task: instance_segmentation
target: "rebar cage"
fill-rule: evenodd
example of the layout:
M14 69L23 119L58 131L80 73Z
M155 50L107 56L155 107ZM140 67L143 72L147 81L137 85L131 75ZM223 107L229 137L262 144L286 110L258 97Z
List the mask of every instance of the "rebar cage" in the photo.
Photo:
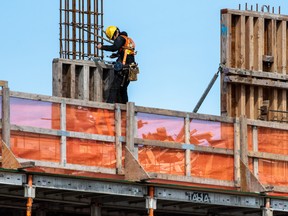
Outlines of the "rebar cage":
M103 0L60 0L60 53L60 58L71 59L80 59L84 60L93 57L99 57L103 58L103 52L96 47L97 43L103 43Z

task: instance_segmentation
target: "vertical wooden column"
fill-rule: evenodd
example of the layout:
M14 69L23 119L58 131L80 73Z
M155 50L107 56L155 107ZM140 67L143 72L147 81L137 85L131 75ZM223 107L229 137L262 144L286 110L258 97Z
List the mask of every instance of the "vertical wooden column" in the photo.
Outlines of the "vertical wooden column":
M121 135L121 110L119 104L116 104L115 107L115 132L116 132L115 136L116 154L116 164L117 174L123 174L122 159L122 142L120 141Z
M240 157L243 163L248 167L248 150L247 133L247 129L248 131L247 124L247 120L244 116L240 116L240 151Z
M227 67L231 67L231 57L230 59L231 53L231 42L232 26L231 21L232 23L232 18L231 14L222 12L221 17L221 64L225 65ZM228 84L224 82L224 76L225 75L221 74L221 104L221 115L224 116L231 116L232 103L231 100L231 85L226 85Z
M62 96L62 72L62 63L58 60L60 59L54 59L52 65L52 71L53 81L52 92L53 96Z
M101 101L102 103L103 97L103 68L98 66L97 66L95 71L94 78L94 101Z
M246 39L245 56L248 57L246 61L246 68L250 70L254 70L254 23L254 17L247 17L246 26ZM251 119L254 119L255 107L255 101L254 103L255 97L254 98L255 92L254 94L255 87L251 85L252 86L247 86L247 89L248 91L246 95L247 99L246 97L247 104L246 102L246 116Z
M285 21L279 21L278 25L277 26L277 48L276 46L277 54L277 64L278 68L277 71L282 74L285 75L287 74L287 61L286 63L287 53L287 22ZM278 110L285 111L287 111L287 91L288 90L284 89L279 91L281 92L280 93L278 106ZM283 121L287 121L287 113L279 113L278 116L278 120Z
M257 19L256 26L257 24L257 38L258 40L256 41L257 45L257 47L255 50L255 52L257 56L257 61L255 62L256 70L261 71L263 71L263 60L262 56L264 55L264 18L260 17ZM263 104L263 88L262 86L258 86L256 102L255 117L253 118L257 119L260 115L260 109Z
M278 67L277 62L278 64L277 58L278 60L279 56L277 56L276 45L276 20L270 20L271 23L268 29L271 35L270 41L268 41L270 48L271 55L274 57L274 61L272 65L271 63L271 72L277 72ZM270 96L270 109L273 110L277 110L278 108L278 90L277 88L273 88L272 93ZM278 120L277 117L278 114L275 112L269 112L269 120L272 121L276 121Z
M185 152L185 170L186 176L191 176L191 150L189 149L188 148ZM185 142L186 144L190 144L190 121L189 114L187 114L187 115L184 122L185 126L184 124L185 132Z
M2 86L2 139L6 144L9 148L10 146L10 91L8 87L8 82L4 81L0 81L0 86Z
M240 168L240 133L240 125L239 118L237 118L235 119L234 128L234 180L236 188L241 186L241 178L240 173L241 175Z
M240 16L238 22L237 20L236 29L236 36L235 53L236 67L242 69L246 68L245 67L246 62L245 49L245 16ZM233 87L237 88L235 89L236 95L236 116L246 115L246 91L245 86L244 84L240 84Z
M252 136L253 146L253 150L254 152L258 152L258 130L256 126L253 126L252 131ZM253 171L254 175L258 180L259 172L258 174L259 170L258 168L259 166L259 162L258 158L254 158L253 161Z
M134 145L135 127L135 106L133 102L129 102L127 103L126 122L126 144L127 148L128 148L135 158L138 158L138 155L136 150L135 149Z
M62 134L61 135L61 141L60 161L61 165L65 166L67 161L67 138L65 134L66 130L66 104L64 100L62 100L61 106L60 125Z

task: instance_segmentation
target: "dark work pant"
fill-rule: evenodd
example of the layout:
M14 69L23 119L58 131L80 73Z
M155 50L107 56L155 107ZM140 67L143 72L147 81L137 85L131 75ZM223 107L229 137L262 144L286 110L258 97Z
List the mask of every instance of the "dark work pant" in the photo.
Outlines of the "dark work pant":
M115 73L113 81L110 89L109 94L107 101L107 103L121 103L126 104L128 101L128 86L130 82L130 81L127 80L127 76L125 77L121 75L119 74L121 73ZM124 81L122 80L125 79Z

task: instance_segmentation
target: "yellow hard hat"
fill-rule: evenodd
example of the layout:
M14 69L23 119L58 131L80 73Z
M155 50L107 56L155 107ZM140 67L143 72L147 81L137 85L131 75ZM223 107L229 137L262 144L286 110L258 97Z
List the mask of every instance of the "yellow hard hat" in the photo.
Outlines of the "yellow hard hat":
M107 28L105 32L107 37L111 40L114 34L117 29L117 27L115 26L111 26L107 27Z

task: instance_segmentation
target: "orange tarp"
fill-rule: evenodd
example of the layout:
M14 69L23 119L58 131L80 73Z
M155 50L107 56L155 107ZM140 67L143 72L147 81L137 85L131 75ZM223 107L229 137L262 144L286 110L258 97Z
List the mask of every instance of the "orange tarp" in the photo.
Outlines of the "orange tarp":
M103 142L90 140L80 139L67 138L67 163L84 165L91 166L96 166L108 168L116 168L116 152L115 145L112 143Z
M46 135L36 134L21 132L12 132L11 137L11 148L16 157L27 159L36 160L40 160L54 162L60 162L60 138L58 137L50 136Z
M160 115L137 113L138 127L138 137L145 139L169 142L177 142L184 143L184 122L183 118L164 116ZM154 147L150 147L142 146L139 151L139 161L146 171L151 172L179 175L185 175L185 150L169 149ZM234 131L233 124L224 123L200 120L192 120L190 123L190 143L195 145L208 146L219 148L233 149L234 145ZM227 155L222 155L192 152L191 155L191 176L207 178L213 178L221 180L233 180L233 176L234 158Z

